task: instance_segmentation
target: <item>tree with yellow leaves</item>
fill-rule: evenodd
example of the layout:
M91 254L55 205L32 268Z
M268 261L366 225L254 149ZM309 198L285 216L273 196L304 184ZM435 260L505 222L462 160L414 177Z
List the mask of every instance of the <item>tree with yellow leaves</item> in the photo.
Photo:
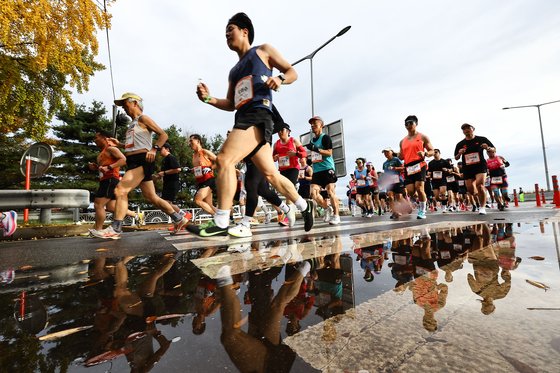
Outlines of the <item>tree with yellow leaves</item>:
M73 111L74 105L71 95L71 88L80 93L88 89L89 79L96 72L105 67L93 59L98 53L96 30L110 28L110 16L98 7L99 2L95 0L9 0L0 2L0 135L19 131L36 140L42 139L48 130L48 123L58 111L65 107Z

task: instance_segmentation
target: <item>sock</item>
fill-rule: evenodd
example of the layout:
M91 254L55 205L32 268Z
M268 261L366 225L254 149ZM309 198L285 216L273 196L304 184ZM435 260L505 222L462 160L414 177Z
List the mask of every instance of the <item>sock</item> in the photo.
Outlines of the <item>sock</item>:
M173 212L173 213L169 215L173 221L173 222L177 223L181 221L183 218L183 216L177 212Z
M118 233L122 232L122 227L123 221L121 220L114 220L111 226L112 226L113 230Z
M182 217L185 217L186 213L185 211L181 210L178 212Z
M290 210L289 206L284 202L282 202L279 207L282 211L283 213L287 214Z
M307 201L303 198L300 196L294 203L296 206L300 211L304 211L307 209L308 205Z
M216 274L216 280L218 287L222 287L233 284L233 279L231 275L231 268L229 265L225 265L220 268Z
M309 272L311 268L311 266L309 262L307 261L303 261L305 262L300 262L296 267L295 269L302 274L303 277L305 277Z
M252 217L248 216L244 216L242 219L242 221L240 223L247 227L250 227L250 223L252 219Z
M423 211L424 213L426 210L426 202L420 202L419 205L419 210Z
M261 196L259 196L258 199L257 204L257 208L262 208L264 204L264 203Z
M229 226L229 222L230 210L225 210L217 209L215 214L214 217L214 221L217 226L221 228L226 228Z
M245 216L246 208L246 207L247 206L244 205L240 206L240 212L242 216Z

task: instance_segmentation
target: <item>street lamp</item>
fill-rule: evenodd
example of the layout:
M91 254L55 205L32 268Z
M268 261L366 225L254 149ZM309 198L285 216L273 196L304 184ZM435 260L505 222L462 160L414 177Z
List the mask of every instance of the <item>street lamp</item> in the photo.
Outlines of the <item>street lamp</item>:
M292 67L299 63L307 59L311 60L310 61L311 73L311 98L312 116L314 116L314 98L313 93L313 59L317 52L323 48L331 42L336 38L341 36L347 32L352 26L347 26L341 30L334 36L314 51L308 55L300 59L292 64Z
M550 191L550 183L548 167L545 147L541 116L540 107L546 105L554 103L560 102L560 100L555 100L557 101L548 102L540 104L509 107L504 107L503 110L522 108L532 107L536 107L538 111L540 130L542 146L542 149L544 161L545 172L547 188L547 191Z

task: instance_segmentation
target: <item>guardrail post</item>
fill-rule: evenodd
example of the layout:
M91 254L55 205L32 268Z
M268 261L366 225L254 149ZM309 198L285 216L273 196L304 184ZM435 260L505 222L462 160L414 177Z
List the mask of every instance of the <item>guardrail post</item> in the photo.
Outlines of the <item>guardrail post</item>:
M541 188L541 194L542 200L542 204L546 204L545 193L544 189Z
M41 208L40 213L40 223L43 224L50 224L52 221L52 210L49 208Z
M557 175L553 175L552 177L553 185L553 192L554 190L553 199L554 203L556 207L556 208L560 208L560 190L559 188Z
M517 207L519 207L519 202L518 198L517 191L515 188L513 191L514 202L514 206Z
M538 184L535 184L535 189L536 205L537 207L541 207L541 201L539 193L539 188Z

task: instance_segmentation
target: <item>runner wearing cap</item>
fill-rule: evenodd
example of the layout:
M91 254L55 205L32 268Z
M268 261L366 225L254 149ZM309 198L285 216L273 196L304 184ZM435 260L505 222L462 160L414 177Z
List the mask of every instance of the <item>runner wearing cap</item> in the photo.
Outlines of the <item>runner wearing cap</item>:
M410 197L417 193L419 203L417 219L426 219L426 202L427 198L424 188L424 183L426 179L426 173L427 165L424 158L433 156L433 147L429 139L426 135L419 133L416 129L418 122L418 118L412 114L405 119L405 126L409 134L400 141L400 147L399 158L404 161L405 173L405 187Z
M441 154L439 149L434 149L434 159L428 163L428 171L431 177L432 189L434 196L434 210L437 210L437 203L440 202L442 207L442 211L443 213L447 212L447 183L446 178L448 175L447 169L449 165L447 161L441 158Z
M485 182L487 170L487 164L483 154L486 149L495 146L485 137L474 135L475 127L465 122L461 127L465 138L456 145L454 153L457 161L460 157L463 163L463 175L466 182L467 190L476 198L477 197L480 204L479 214L486 215L486 193Z
M503 156L496 155L496 148L490 147L486 149L488 157L487 164L490 182L490 193L493 193L500 211L504 210L506 204L509 200L507 175L505 169L509 164Z
M133 93L124 93L120 99L114 101L117 106L122 106L127 114L133 119L127 130L125 144L119 143L117 145L123 146L126 157L127 170L115 190L116 204L113 223L105 229L91 234L101 238L117 239L121 236L123 220L128 209L128 193L139 186L145 199L170 216L174 223L174 233L180 230L187 224L188 220L174 210L172 206L156 194L152 176L154 170L156 154L168 139L168 135L149 117L143 114L143 102L141 97ZM157 136L156 144L152 144L152 136L155 132Z
M308 199L310 198L310 184L312 179L313 171L312 167L308 165L307 158L303 157L299 159L299 168L298 181L299 185L298 192L303 198Z
M335 191L337 178L335 171L334 160L332 156L332 140L327 134L321 133L324 126L322 118L318 116L313 116L309 121L314 136L309 144L306 145L307 149L311 151L311 158L313 165L313 175L311 185L312 198L322 207L330 211L327 202L321 195L321 188L325 188L330 200L333 215L328 222L333 225L340 224L339 207L339 201Z
M401 174L404 169L402 161L397 157L395 157L394 151L389 147L382 150L382 152L387 159L383 164L384 173L381 182L382 188L385 188L387 192L387 197L389 202L389 206L392 212L390 219L396 219L402 215L395 207L395 202L402 203L404 191L403 179Z
M371 196L372 200L372 206L377 212L379 216L383 214L383 209L381 205L381 202L379 198L379 186L378 181L379 177L377 172L372 162L367 162L365 164L368 175L367 175L369 183Z
M254 29L251 21L245 13L237 13L227 23L225 36L228 47L238 55L240 61L229 71L229 85L226 98L211 97L208 87L202 82L197 85L197 97L203 102L225 111L236 111L234 127L217 157L218 177L217 175L218 205L214 219L202 226L196 233L202 236L227 235L230 211L235 190L235 165L244 158L250 158L271 184L301 211L304 219L304 230L309 231L313 225L313 206L309 206L305 199L299 196L293 184L277 170L272 159L271 143L274 124L272 97L272 90L278 90L281 85L293 83L297 78L297 72L290 64L275 48L268 44L251 47L254 37ZM271 76L274 68L280 71L279 75Z
M274 145L273 150L273 160L278 163L278 168L281 174L292 182L295 187L297 183L299 174L299 159L307 156L306 150L302 145L300 141L290 136L290 126L285 122L281 124L281 128L278 133L279 138ZM278 222L291 227L295 224L295 219L289 221L288 217L286 217L284 222ZM291 209L295 207L288 201Z
M371 179L369 176L368 170L364 167L365 162L365 158L356 158L356 167L354 171L354 175L356 179L356 188L357 192L356 199L357 204L365 211L365 217L369 218L373 217L373 204L370 185ZM364 214L361 215L364 217Z

